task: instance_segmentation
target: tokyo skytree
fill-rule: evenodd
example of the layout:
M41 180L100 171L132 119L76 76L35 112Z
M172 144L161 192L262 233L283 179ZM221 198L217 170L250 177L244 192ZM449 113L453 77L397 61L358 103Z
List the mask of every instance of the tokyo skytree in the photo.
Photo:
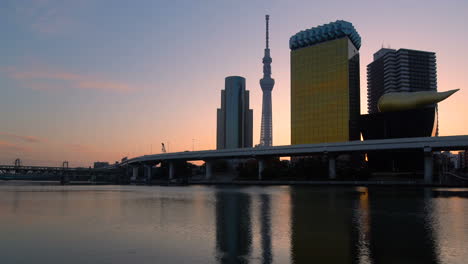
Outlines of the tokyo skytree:
M272 146L272 107L271 94L275 81L271 77L271 66L272 58L270 57L269 40L269 15L265 15L266 23L266 47L264 51L263 64L263 77L260 81L260 85L263 92L262 111L261 127L260 146Z

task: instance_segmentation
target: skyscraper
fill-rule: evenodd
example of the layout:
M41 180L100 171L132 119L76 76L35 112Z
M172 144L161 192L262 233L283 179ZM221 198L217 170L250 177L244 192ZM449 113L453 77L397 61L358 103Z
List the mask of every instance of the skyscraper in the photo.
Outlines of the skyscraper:
M436 61L435 52L430 52L406 49L402 49L396 50L392 49L382 48L374 54L374 61L367 66L368 98L368 114L378 113L377 103L383 94L395 92L408 92L433 91L437 91Z
M438 125L437 103L428 103L424 105L413 105L408 103L410 99L423 95L427 98L429 93L435 93L437 89L435 53L429 52L405 49L393 50L395 49L382 48L374 54L374 61L367 66L367 102L368 114L361 115L360 126L362 135L364 140L437 136ZM399 171L413 171L422 170L423 159L418 151L400 151L396 150L383 153L368 153L368 167L372 169ZM407 102L406 107L399 109L399 101ZM390 98L390 103L385 104L386 99ZM424 94L413 92L423 92Z
M260 85L263 92L262 109L261 129L260 142L260 146L272 146L272 109L271 92L274 86L275 82L271 77L271 66L272 58L270 57L269 40L269 15L265 15L266 23L266 47L264 51L263 64L263 77L260 81Z
M230 76L225 78L225 90L221 90L221 108L217 109L217 149L238 148L252 147L253 137L253 110L249 108L249 92L245 87L245 78L238 76Z
M299 32L290 38L291 60L291 144L321 143L328 142L340 142L359 139L359 131L358 122L360 114L359 67L359 50L361 43L361 38L351 23L341 20Z

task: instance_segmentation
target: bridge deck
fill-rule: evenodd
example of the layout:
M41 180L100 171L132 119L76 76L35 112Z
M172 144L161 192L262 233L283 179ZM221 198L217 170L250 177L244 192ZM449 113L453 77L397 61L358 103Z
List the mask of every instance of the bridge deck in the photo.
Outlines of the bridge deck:
M205 160L227 158L250 158L269 157L274 156L278 157L285 156L300 156L323 153L333 153L338 154L342 153L380 151L391 150L411 150L428 148L430 151L457 150L468 149L468 136L462 136L425 137L419 138L408 138L343 142L333 143L309 144L265 147L253 148L226 149L220 150L193 151L147 155L133 158L126 161L120 165L150 162L156 162L172 160Z

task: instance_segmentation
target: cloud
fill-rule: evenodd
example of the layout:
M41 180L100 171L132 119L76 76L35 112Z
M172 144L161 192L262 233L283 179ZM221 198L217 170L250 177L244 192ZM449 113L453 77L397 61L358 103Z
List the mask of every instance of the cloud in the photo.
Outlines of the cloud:
M52 79L59 80L72 81L76 81L82 79L83 77L79 75L70 73L58 72L35 71L26 71L22 72L20 71L16 71L16 69L10 68L9 72L11 77L15 79L21 80L36 79Z
M30 136L26 136L18 135L10 133L0 132L0 136L4 136L20 140L25 142L32 143L36 143L43 142L44 140L38 137Z
M15 12L17 23L22 24L36 32L49 34L56 33L62 33L71 32L70 28L74 26L77 22L73 17L74 11L77 8L75 0L62 1L40 0L35 0L33 1L17 2L15 6Z
M30 151L30 149L16 144L4 141L0 141L0 152L26 152Z
M91 81L83 81L78 83L79 88L90 89L101 89L106 90L123 91L127 91L132 90L132 88L126 84L113 82L109 82Z
M72 152L87 153L94 152L96 151L93 146L78 144L68 144L66 148L70 151Z
M9 77L18 81L24 86L36 90L52 90L61 89L68 87L78 89L87 89L111 91L122 92L127 92L135 89L135 88L126 83L118 82L110 80L101 80L103 79L67 72L41 69L22 71L12 67L4 67L1 71L6 72ZM59 84L57 81L65 82Z

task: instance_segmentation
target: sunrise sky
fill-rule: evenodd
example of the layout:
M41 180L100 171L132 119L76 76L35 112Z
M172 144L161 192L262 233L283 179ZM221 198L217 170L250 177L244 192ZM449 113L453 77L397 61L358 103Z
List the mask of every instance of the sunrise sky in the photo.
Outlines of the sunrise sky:
M95 161L115 161L125 157L161 152L161 142L165 142L169 151L214 149L216 145L216 110L220 105L220 90L224 88L224 77L231 75L240 75L246 78L251 97L251 107L254 111L254 144L258 144L260 131L261 95L259 80L262 76L262 62L264 43L264 14L270 14L270 41L273 77L276 81L273 93L273 145L285 145L290 143L290 122L289 37L301 30L340 19L352 22L362 38L361 57L361 113L366 113L366 67L372 60L372 54L382 47L418 49L437 52L438 91L460 88L459 92L439 105L440 135L468 134L468 42L467 25L468 1L441 0L409 1L273 1L170 0L166 1L146 0L1 0L0 6L0 164L11 164L20 157L25 165L61 165L61 161L68 160L71 166L90 166Z

